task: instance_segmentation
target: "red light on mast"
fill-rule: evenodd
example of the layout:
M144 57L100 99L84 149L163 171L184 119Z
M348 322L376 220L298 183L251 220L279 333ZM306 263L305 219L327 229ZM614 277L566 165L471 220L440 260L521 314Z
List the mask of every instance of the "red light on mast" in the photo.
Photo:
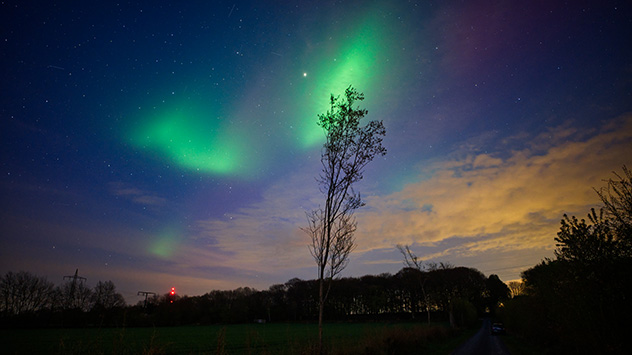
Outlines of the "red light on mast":
M172 287L169 295L169 299L170 303L174 303L176 291L175 292L175 287Z

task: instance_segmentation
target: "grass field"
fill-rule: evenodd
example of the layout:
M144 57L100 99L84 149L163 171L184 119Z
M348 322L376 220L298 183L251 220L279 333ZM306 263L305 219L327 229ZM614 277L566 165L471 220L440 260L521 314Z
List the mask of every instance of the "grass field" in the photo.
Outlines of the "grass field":
M9 354L209 354L308 354L313 347L317 328L316 324L288 323L248 324L220 326L192 326L149 328L90 328L68 329L5 329L0 332L0 340L2 344L2 353ZM448 353L468 337L467 332L455 332L442 325L431 326L412 323L333 323L325 325L325 343L331 354L348 354L369 352L373 354L402 353L416 353L443 354Z

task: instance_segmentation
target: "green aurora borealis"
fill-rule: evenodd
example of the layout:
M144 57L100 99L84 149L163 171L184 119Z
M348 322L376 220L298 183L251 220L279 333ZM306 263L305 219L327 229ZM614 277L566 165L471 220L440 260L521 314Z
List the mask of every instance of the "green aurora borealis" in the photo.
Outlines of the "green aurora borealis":
M253 103L241 103L227 97L211 97L218 91L210 92L201 91L186 96L182 93L172 105L159 105L146 116L132 117L137 121L126 135L133 145L146 151L158 155L170 163L192 171L250 179L257 176L266 163L266 154L278 152L279 147L286 150L301 149L312 149L322 144L323 134L317 124L317 115L329 109L329 95L341 95L350 84L367 94L383 80L388 68L385 53L389 52L384 36L388 31L388 27L380 17L374 14L381 12L367 11L368 15L355 21L353 25L347 24L334 35L330 32L324 33L326 37L314 40L303 53L295 53L286 56L300 58L301 64L297 70L278 77L272 85L275 90L261 89L247 97L271 102L255 111L239 108ZM275 102L269 94L282 93L285 100ZM287 132L283 135L265 133L277 129ZM248 79L245 79L243 90L249 92ZM270 118L272 110L281 113L275 118ZM278 142L280 135L287 138L285 142ZM215 102L216 107L209 107L208 102ZM156 103L148 102L148 106L156 107ZM200 53L204 56L204 50L200 47ZM388 75L395 75L392 69Z
M240 132L213 117L206 110L194 110L184 107L151 118L136 132L132 136L132 140L137 146L163 154L166 158L184 168L204 172L218 174L234 174L245 171L247 166L253 162L246 150L245 144L248 140L240 136Z

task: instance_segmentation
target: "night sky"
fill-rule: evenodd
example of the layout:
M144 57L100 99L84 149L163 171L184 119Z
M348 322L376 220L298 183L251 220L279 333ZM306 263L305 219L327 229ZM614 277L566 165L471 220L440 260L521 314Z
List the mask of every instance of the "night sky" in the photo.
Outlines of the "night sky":
M207 1L167 4L102 1L7 1L0 3L0 140L0 272L26 270L59 284L77 269L90 286L111 279L130 304L140 300L137 290L166 293L174 285L179 294L200 295L212 290L247 286L262 290L295 277L312 280L318 273L309 251L305 212L323 203L315 178L319 173L323 131L316 125L317 115L327 110L330 93L339 94L350 84L366 95L367 120L383 120L388 132L384 142L389 154L372 161L358 187L367 205L358 211L357 247L342 277L397 272L403 265L396 244L408 244L424 260L469 266L507 281L519 278L521 271L552 255L562 214L584 216L600 202L593 189L632 161L632 11L630 1L228 1Z

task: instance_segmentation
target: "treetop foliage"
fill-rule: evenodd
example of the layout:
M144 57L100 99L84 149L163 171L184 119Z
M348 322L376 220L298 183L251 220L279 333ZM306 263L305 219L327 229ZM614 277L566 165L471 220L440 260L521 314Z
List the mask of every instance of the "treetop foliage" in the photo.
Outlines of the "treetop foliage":
M591 264L603 262L609 262L622 258L632 258L632 173L624 164L622 176L614 171L615 179L606 180L607 186L599 189L595 189L603 204L598 212L593 208L588 215L589 224L585 219L578 220L575 216L569 217L565 214L561 222L561 227L555 240L557 248L554 253L558 260L571 261L576 263Z
M609 225L616 231L615 235L624 245L628 250L632 249L632 171L624 165L622 168L623 173L612 172L615 178L606 179L606 186L599 189L595 189L603 204L603 209Z
M555 239L557 248L554 253L558 260L591 264L618 257L626 252L625 248L621 248L620 241L614 235L607 220L604 219L602 209L598 215L594 208L588 216L590 223L587 223L585 219L578 220L575 216L569 217L565 214L561 222L561 227L557 237Z
M331 95L330 100L330 109L324 114L318 115L318 125L323 128L326 138L321 157L323 172L320 177L319 182L322 188L326 189L323 193L334 191L345 197L348 192L348 188L354 183L362 179L363 170L369 162L373 160L375 156L382 156L386 154L386 149L382 144L386 131L382 121L370 121L364 126L360 126L361 119L369 112L354 105L358 101L364 100L364 95L351 86L346 89L343 97Z

